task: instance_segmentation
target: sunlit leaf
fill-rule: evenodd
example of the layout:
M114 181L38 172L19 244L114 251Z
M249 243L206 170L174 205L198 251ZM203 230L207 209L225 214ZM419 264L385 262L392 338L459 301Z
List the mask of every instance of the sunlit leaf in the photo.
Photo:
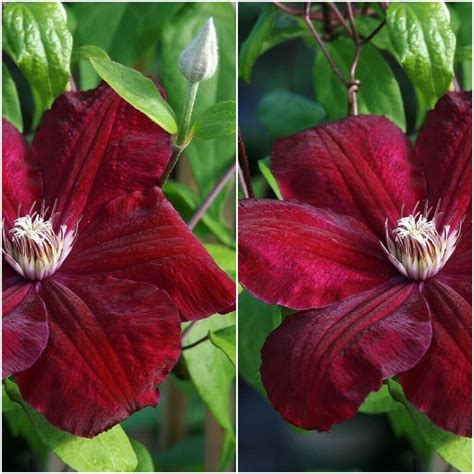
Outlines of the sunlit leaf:
M13 125L21 132L23 132L23 121L19 98L16 86L6 66L2 62L2 116Z
M217 347L223 351L226 356L227 356L234 366L236 365L236 325L223 328L216 331L211 331L209 334L211 342Z
M23 408L28 416L41 440L60 459L66 464L78 471L88 471L111 472L119 471L128 472L134 471L137 464L137 458L125 433L119 425L91 439L78 437L53 427L42 415L30 407L22 398L18 388L15 383L7 379L5 382L8 396L15 402L19 403Z
M197 391L219 424L227 431L234 431L231 412L230 395L235 378L235 367L223 352L208 339L191 348L184 350L182 355L193 383ZM223 315L218 315L196 322L183 341L183 346L189 345L207 336L210 331L214 332L226 327L235 326L235 313Z
M439 454L440 457L457 469L461 471L472 472L472 441L470 438L458 436L453 433L445 431L432 423L428 417L420 412L406 400L401 384L391 379L388 382L389 389L391 394L394 399L406 407L413 419L421 435L426 443Z
M130 438L130 442L137 458L138 462L134 472L155 472L153 461L151 456L149 452L145 446L137 440Z
M388 386L384 384L377 392L371 392L366 399L359 409L359 411L363 413L374 414L383 413L400 409L400 405L394 401L388 389Z
M438 99L449 90L453 79L453 65L456 43L456 38L451 28L448 7L442 2L427 2L399 3L391 2L386 15L387 26L399 60L427 107L433 108Z
M45 109L50 107L54 99L66 89L70 76L70 61L72 49L72 37L68 29L65 8L58 2L48 2L20 3L8 2L3 9L3 47L17 64L29 82L38 99L39 105Z
M269 156L263 159L258 161L258 164L260 171L271 188L277 197L280 201L282 198L281 192L279 188L278 184L271 170L271 161Z
M135 70L105 58L91 57L90 61L92 65L101 78L111 86L115 91L120 96L134 107L143 113L155 123L171 134L177 133L177 124L174 112L167 102L163 99L161 95L153 81Z
M217 103L199 115L192 127L192 135L205 140L213 139L217 137L235 134L236 128L236 102L232 100Z

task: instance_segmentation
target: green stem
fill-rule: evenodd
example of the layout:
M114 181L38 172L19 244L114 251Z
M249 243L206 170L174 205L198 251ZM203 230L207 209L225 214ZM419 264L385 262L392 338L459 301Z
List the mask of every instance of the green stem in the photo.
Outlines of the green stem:
M188 91L187 96L180 123L177 140L177 145L183 145L187 139L188 133L193 111L198 88L199 86L199 82L194 83L189 83Z
M173 153L158 183L161 188L164 185L174 169L185 148L189 145L189 130L199 83L199 82L195 83L189 83L189 86L186 100L180 122L176 141L173 147Z
M201 338L194 342L182 347L181 349L182 351L193 348L194 347L204 342L211 338L210 337L209 332L207 335Z

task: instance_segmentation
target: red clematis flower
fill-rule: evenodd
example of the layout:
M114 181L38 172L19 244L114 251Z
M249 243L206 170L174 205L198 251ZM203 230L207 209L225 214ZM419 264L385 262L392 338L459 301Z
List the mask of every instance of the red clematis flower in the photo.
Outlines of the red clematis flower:
M471 434L471 118L471 95L463 92L446 94L429 114L414 149L400 130L384 117L362 116L349 118L300 133L277 142L272 153L273 170L285 200L242 200L239 213L239 274L241 283L252 293L266 302L304 311L288 316L268 338L262 350L262 380L272 404L291 423L307 429L327 430L334 424L351 418L370 392L379 389L383 379L397 374L409 400L439 426L460 435Z
M17 130L7 122L3 121L3 287L3 377L14 374L24 399L57 427L80 436L91 437L111 427L142 407L157 404L159 396L156 386L167 376L179 357L181 341L180 322L202 318L218 312L229 312L234 304L234 284L217 266L166 199L161 189L155 185L172 154L170 135L120 98L104 83L94 91L67 93L57 99L35 136L31 150Z

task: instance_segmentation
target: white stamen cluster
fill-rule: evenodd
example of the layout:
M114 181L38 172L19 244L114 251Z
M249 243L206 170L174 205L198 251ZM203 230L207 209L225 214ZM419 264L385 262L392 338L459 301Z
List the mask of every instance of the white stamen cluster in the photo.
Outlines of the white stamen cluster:
M61 225L58 232L56 233L50 220L45 220L44 216L35 213L17 218L14 222L14 227L10 230L11 240L6 234L4 226L3 231L3 251L5 258L15 271L23 277L35 281L44 279L53 274L62 264L70 252L77 234L77 225L68 231L65 224Z
M386 247L382 245L391 263L406 277L417 281L429 279L438 273L445 265L453 253L459 240L461 224L454 230L449 224L444 225L440 233L436 227L436 217L429 221L421 212L398 220L397 226L392 233L395 238L391 239L388 227L388 222L386 222Z

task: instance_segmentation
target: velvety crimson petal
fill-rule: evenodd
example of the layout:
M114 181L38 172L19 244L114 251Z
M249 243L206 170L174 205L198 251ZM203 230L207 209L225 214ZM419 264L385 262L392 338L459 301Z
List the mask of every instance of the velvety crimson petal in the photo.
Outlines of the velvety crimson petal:
M395 279L379 287L324 308L287 316L279 328L269 335L262 350L262 379L272 405L290 423L306 429L329 430L333 424L347 420L354 416L369 393L380 388L383 379L413 366L420 360L430 343L431 331L428 308L415 283Z
M166 290L179 309L183 320L198 319L219 312L227 312L233 310L235 303L235 286L231 279L217 266L200 242L192 233L168 201L159 187L154 187L143 193L136 192L109 203L79 238L70 257L59 271L75 275L98 274L112 274L118 277L151 283L161 289Z
M367 227L356 219L296 202L263 200L241 200L239 206L239 279L243 286L259 298L271 304L277 304L296 309L308 309L323 306L377 286L395 275L396 271L385 256L379 241Z
M471 436L472 428L472 407L471 324L472 307L457 293L447 285L435 279L431 279L425 283L426 296L431 312L433 331L433 339L430 347L420 362L413 368L399 377L408 400L424 413L438 426L462 436Z
M68 92L58 98L50 111L46 113L32 145L33 156L39 161L45 183L45 198L50 205L58 198L57 211L63 212L61 219L64 220L70 217L73 223L79 216L83 216L81 226L85 225L103 205L114 198L136 190L145 189L156 184L171 156L171 139L170 135L122 99L105 83L94 90L85 92Z
M159 395L155 385L163 381L175 364L180 354L181 330L176 307L165 293L152 286L108 277L82 277L78 279L47 280L42 285L42 293L48 309L50 324L50 341L42 356L34 366L15 377L21 392L26 401L45 416L56 427L79 436L92 437L122 421L136 411L146 406L155 406L158 402Z
M291 137L278 140L273 147L272 156L272 167L283 195L285 199L295 199L322 208L328 207L335 212L350 215L364 222L381 238L385 238L385 222L388 217L392 225L400 216L402 206L409 210L425 195L425 182L412 148L408 140L398 127L383 117L369 116L357 116L348 118L299 133Z
M462 296L467 302L471 304L472 298L472 226L471 222L466 220L463 225L462 235L454 253L451 257L446 265L436 277L441 280ZM472 215L468 211L468 216Z
M37 201L41 198L42 190L42 179L37 164L32 158L28 145L23 137L13 125L2 118L2 195L3 217L5 220L8 228L12 227L13 222L18 216L18 210L25 212L29 211L35 201Z
M451 220L454 226L464 217L471 202L471 181L472 169L471 165L472 149L472 103L471 92L450 92L439 100L434 110L428 114L424 125L417 139L416 146L416 153L423 165L427 183L427 194L430 204L435 207L440 200L440 212L446 213L437 221L442 224Z
M2 377L8 377L13 374L23 371L33 365L38 359L47 345L49 332L46 309L33 284L16 275L8 275L4 280L2 300ZM8 271L4 266L3 272Z

